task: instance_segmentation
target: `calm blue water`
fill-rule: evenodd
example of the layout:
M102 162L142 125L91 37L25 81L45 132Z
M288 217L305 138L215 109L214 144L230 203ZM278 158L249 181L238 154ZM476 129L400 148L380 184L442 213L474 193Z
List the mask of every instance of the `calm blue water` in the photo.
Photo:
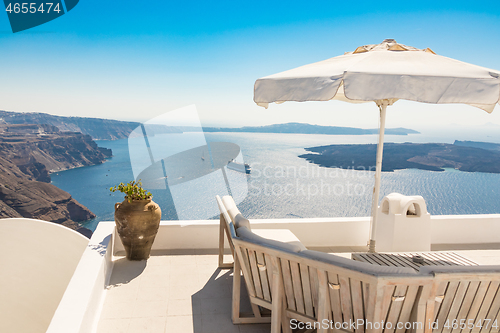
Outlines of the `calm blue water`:
M344 143L376 143L377 136L344 136L246 133L206 133L206 139L210 142L233 142L240 146L246 162L252 166L253 172L248 176L244 176L243 181L234 185L231 190L241 193L248 192L245 198L238 205L243 214L251 218L326 217L369 216L374 172L324 168L309 163L297 156L305 152L303 148L321 145ZM394 191L407 195L422 195L426 201L429 212L434 215L461 214L481 214L500 213L500 174L472 173L462 172L451 169L444 172L435 172L409 169L382 174L381 198ZM134 179L129 156L127 140L112 141L98 141L98 145L113 149L113 157L103 164L89 167L84 167L52 174L52 183L66 191L96 214L97 218L84 224L93 231L100 220L113 221L115 203L123 200L123 194L108 192L111 186ZM182 201L185 206L183 215L193 219L216 217L216 200L193 188L183 188ZM415 135L405 136L386 136L386 142L454 142L450 138ZM154 199L162 209L162 219L175 219L175 209L167 202L164 190L152 190ZM195 200L206 200L214 210L201 209ZM215 180L212 190L217 191Z

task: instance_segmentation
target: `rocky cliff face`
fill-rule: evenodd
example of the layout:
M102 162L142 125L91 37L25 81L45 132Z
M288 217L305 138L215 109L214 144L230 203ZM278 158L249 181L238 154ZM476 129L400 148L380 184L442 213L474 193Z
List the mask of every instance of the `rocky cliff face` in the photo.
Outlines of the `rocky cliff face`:
M60 171L77 167L99 164L105 161L105 159L111 157L111 150L97 146L90 136L79 133L69 132L61 132L57 127L48 125L0 125L0 155L11 161L33 180L37 180L46 182L50 182L50 177L48 173Z
M97 146L88 135L77 133L59 131L56 127L48 125L0 125L0 218L11 217L21 217L34 218L59 223L78 231L88 236L90 231L82 227L77 223L96 217L92 212L72 198L70 194L50 184L50 172L63 170L81 166L98 164L104 162L106 158L111 156L111 151Z
M130 133L139 125L139 123L95 118L73 117L68 117L56 116L48 114L31 112L32 113L22 113L16 112L0 111L0 123L9 124L46 124L54 126L63 131L67 131L78 132L89 135L96 140L114 140L127 138Z

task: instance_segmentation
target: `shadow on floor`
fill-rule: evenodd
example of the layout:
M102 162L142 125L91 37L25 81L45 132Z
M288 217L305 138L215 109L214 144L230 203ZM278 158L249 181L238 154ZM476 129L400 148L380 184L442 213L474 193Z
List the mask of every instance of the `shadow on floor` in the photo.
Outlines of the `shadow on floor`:
M240 325L233 325L231 317L232 299L233 269L221 269L217 268L207 281L203 288L196 293L191 298L193 310L198 304L210 304L221 307L221 309L214 310L214 321L217 317L218 323L208 323L208 325L213 324L218 326L221 332L268 332L271 326L264 324L247 324L242 326L248 326L240 330ZM193 312L193 333L199 333L207 331L207 327L202 328L202 324L207 326L207 319L206 308L200 312L196 313ZM251 307L243 277L241 280L241 297L240 312L245 313L251 313Z
M207 281L203 288L196 293L191 298L192 308L195 309L204 300L213 306L221 306L221 312L214 311L213 318L207 320L207 316L203 309L199 312L193 311L193 333L212 332L240 332L270 333L270 324L243 324L235 325L232 323L231 314L232 304L230 296L232 295L233 269L221 269L217 268ZM241 296L240 313L251 315L252 311L243 276L241 282ZM302 333L306 330L294 330L293 333ZM261 309L264 314L269 311L266 309Z
M113 273L110 279L108 287L114 287L130 283L131 281L140 276L146 267L147 263L147 260L137 261L131 261L125 258L120 258L114 262L113 269Z

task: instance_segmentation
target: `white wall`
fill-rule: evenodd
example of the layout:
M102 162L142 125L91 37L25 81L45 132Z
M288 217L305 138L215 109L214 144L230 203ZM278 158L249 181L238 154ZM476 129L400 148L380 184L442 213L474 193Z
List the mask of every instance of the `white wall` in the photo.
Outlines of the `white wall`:
M369 235L370 217L357 217L355 218L319 218L297 219L250 219L252 229L290 229L306 247L363 246L367 244ZM431 216L431 244L465 244L488 243L500 243L500 214L492 214L490 215L461 215ZM219 220L202 220L200 221L161 221L159 232L154 242L152 250L184 249L214 249L218 247ZM118 237L115 237L115 253L123 253L124 249Z
M252 229L289 229L296 235L305 246L339 246L361 246L366 244L368 238L369 218L323 218L301 219L251 219ZM219 227L219 220L200 220L198 221L162 221L152 249L153 250L184 249L214 249L218 247ZM117 235L114 247L116 253L123 253L124 249Z
M63 226L54 223L37 220L20 218L0 219L0 332L30 333L45 332L87 245L89 240L80 234Z
M473 244L496 243L500 243L500 214L485 214L483 215L453 215L431 216L431 227L432 231L431 244Z
M95 332L105 295L106 287L109 281L113 266L111 252L108 245L112 244L112 236L114 228L114 222L100 222L85 250L70 282L48 328L47 333L86 333Z

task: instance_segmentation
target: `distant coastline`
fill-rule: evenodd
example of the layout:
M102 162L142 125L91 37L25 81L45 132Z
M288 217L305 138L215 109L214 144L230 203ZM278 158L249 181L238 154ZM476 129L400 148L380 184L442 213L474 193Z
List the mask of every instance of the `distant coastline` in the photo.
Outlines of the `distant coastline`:
M129 134L141 123L98 118L78 117L68 117L51 115L46 113L32 112L24 113L20 112L4 111L0 110L0 124L40 124L55 126L61 131L79 132L83 134L89 135L95 140L114 140L127 138Z
M500 173L500 145L493 143L465 141L455 141L455 144L433 143L385 143L382 171L391 171L411 168L434 171L444 171L444 168L453 168L461 171L472 172ZM298 156L323 167L362 170L375 170L376 144L360 144L358 145L333 145L305 148L309 153Z
M247 126L238 128L218 127L203 127L203 132L233 132L256 133L276 133L299 134L314 134L337 135L370 135L377 134L379 130L377 129L366 129L350 127L327 126L315 125L304 123L295 123L276 124L263 126L257 126L253 127ZM385 130L385 134L390 135L397 135L420 134L420 132L411 129L401 128L389 128Z
M140 123L106 119L81 117L66 117L34 112L26 113L3 111L0 110L0 124L45 124L54 126L63 131L79 132L89 135L95 140L114 140L128 138L132 131L140 125ZM209 127L173 126L154 124L145 124L145 128L149 135L169 133L194 132L221 132L262 133L312 134L337 135L369 135L378 134L378 129L366 129L351 127L327 126L316 125L292 122L288 123L259 126L229 127ZM420 132L411 129L401 128L387 128L384 134L391 135L399 135L420 134Z

